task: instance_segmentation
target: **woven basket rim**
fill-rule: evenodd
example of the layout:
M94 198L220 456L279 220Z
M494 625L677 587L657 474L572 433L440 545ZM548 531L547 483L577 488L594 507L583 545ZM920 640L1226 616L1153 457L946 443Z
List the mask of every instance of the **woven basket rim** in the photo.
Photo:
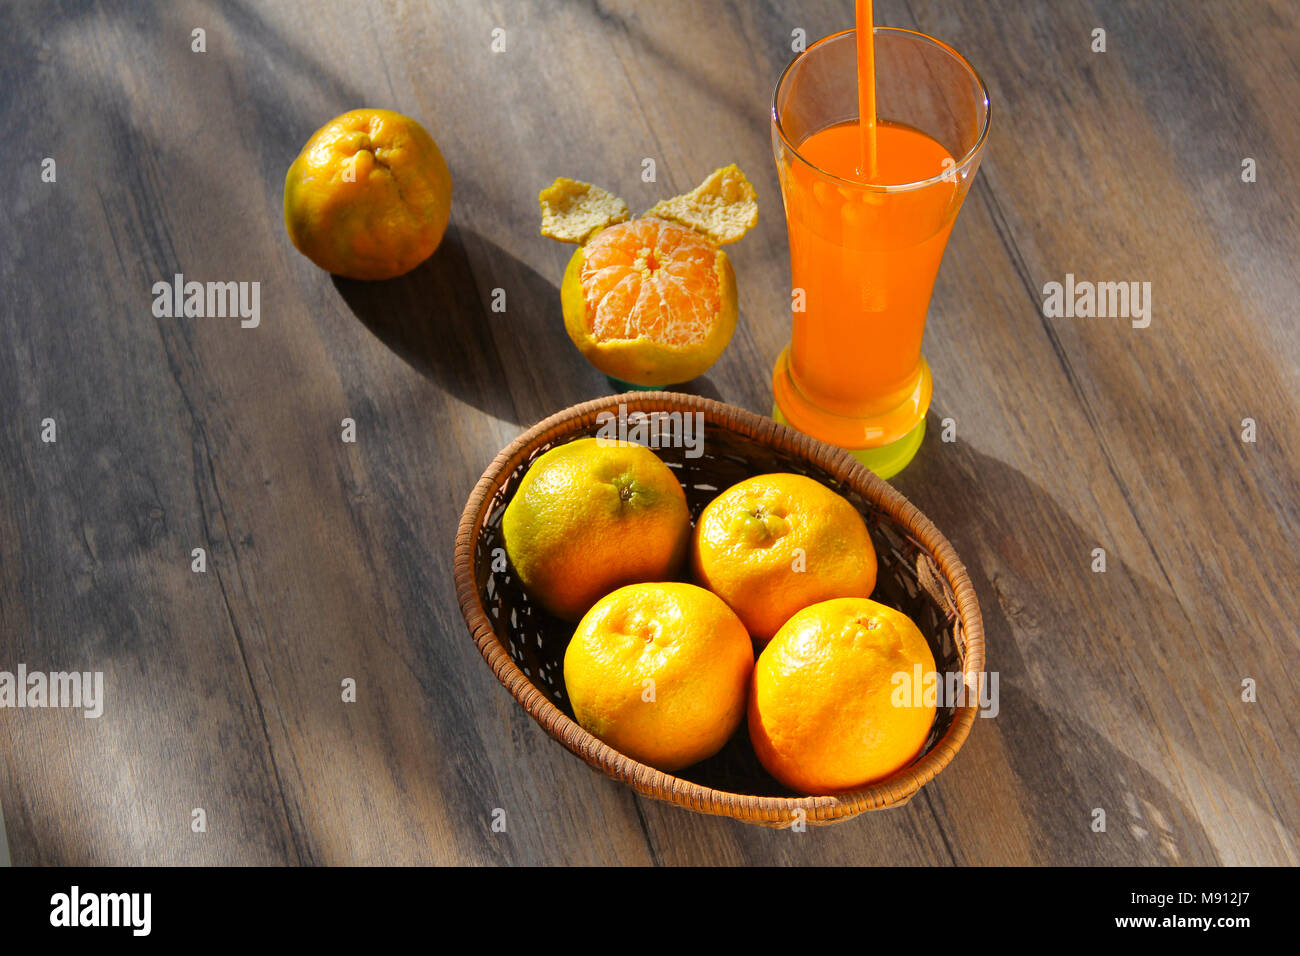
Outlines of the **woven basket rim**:
M459 605L472 639L494 674L511 695L550 736L596 770L630 785L636 792L700 812L778 826L794 823L800 811L809 822L828 822L904 803L949 764L966 739L976 716L977 704L966 699L942 737L915 763L872 785L831 796L760 796L713 789L635 761L593 736L565 714L523 673L495 631L477 589L474 564L475 546L494 494L536 446L576 432L574 426L590 427L601 412L617 411L704 412L706 421L810 462L856 490L863 498L898 522L928 552L951 587L966 643L961 668L966 686L976 686L984 669L985 639L977 599L966 570L948 540L908 499L846 452L753 412L705 397L675 392L628 392L578 403L548 416L518 436L494 458L472 490L459 522L454 551L454 577Z

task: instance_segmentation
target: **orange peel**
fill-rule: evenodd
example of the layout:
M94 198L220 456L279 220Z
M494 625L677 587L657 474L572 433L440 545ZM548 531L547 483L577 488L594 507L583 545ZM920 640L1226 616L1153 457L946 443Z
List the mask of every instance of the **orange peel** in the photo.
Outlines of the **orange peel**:
M623 200L594 185L560 176L538 195L542 213L541 234L558 241L581 244L605 227L628 219L629 209Z
M732 164L716 170L692 191L660 202L650 208L645 214L682 224L697 231L719 245L736 242L758 222L757 198L753 186L738 166Z

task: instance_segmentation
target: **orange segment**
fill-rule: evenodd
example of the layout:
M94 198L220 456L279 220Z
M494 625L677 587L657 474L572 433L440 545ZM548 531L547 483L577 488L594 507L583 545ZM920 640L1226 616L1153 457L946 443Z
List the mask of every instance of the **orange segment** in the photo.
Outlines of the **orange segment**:
M717 266L719 251L713 244L688 228L651 218L608 227L587 243L581 281L589 321L588 330L596 343L646 338L665 345L684 346L703 343L721 317L720 284Z

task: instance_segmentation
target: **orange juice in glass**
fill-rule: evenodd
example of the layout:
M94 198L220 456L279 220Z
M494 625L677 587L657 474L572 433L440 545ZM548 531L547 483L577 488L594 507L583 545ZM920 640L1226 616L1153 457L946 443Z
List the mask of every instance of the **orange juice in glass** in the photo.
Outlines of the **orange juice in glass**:
M987 91L977 74L954 49L921 33L878 27L872 31L874 68L865 72L874 98L870 130L860 125L857 41L855 30L825 37L791 62L778 82L773 105L772 137L787 219L792 271L792 338L772 372L776 416L808 434L848 449L884 478L904 468L920 446L932 389L930 370L921 352L928 303L950 231L978 166L990 117Z

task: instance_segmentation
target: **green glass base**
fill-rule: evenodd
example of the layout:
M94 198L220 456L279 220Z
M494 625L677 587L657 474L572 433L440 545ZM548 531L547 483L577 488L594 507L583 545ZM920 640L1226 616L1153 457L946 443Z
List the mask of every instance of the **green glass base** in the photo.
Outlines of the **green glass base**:
M639 391L658 391L666 388L669 386L652 386L640 385L624 381L616 378L612 376L606 375L607 381L616 392Z
M854 457L882 479L889 479L903 470L911 461L921 446L925 431L925 421L923 417L912 430L894 442L873 448L861 449L848 449ZM773 418L781 424L789 424L778 406L774 404Z

